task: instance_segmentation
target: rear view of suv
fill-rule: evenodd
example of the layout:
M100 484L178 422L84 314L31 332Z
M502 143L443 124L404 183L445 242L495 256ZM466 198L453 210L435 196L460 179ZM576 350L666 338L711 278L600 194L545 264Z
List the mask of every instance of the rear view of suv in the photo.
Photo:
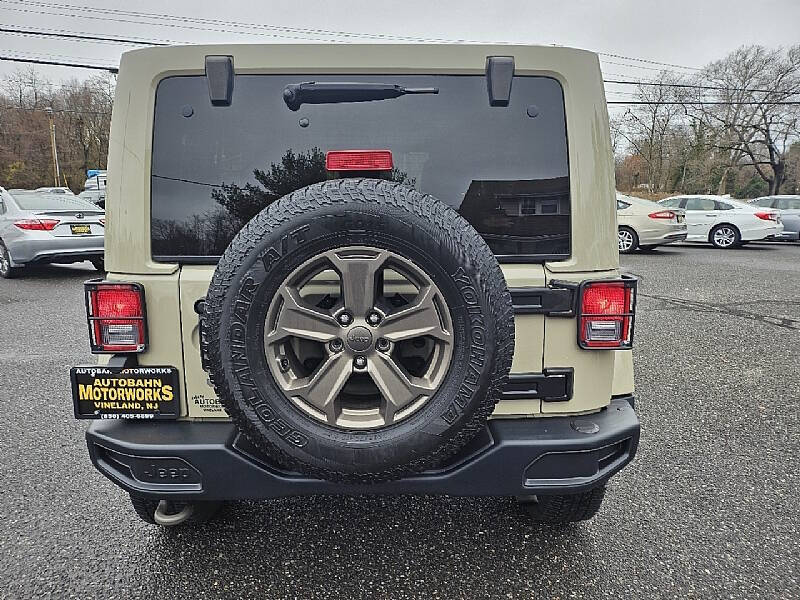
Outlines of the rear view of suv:
M94 419L86 435L91 459L101 472L130 493L135 511L147 522L170 525L210 518L222 501L323 493L407 493L516 496L538 522L561 523L588 519L599 509L608 479L634 458L640 427L634 410L632 358L636 281L619 273L613 173L605 99L596 54L552 47L460 45L248 45L156 48L125 53L121 64L112 123L107 190L106 278L85 284L90 342L100 364L71 369L75 417Z

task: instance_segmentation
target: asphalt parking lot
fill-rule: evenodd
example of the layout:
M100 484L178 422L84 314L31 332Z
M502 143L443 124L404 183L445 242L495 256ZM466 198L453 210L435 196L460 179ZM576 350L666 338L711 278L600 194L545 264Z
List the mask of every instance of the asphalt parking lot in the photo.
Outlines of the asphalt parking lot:
M800 245L761 244L724 252L701 246L680 246L622 258L623 268L641 277L635 359L642 438L638 459L612 481L602 512L593 521L557 531L528 524L514 502L508 499L315 497L233 505L204 529L163 530L140 523L128 506L127 496L91 468L83 438L85 424L73 421L68 388L68 367L89 361L81 281L95 275L89 266L45 267L20 280L0 281L0 405L5 419L0 430L0 521L0 597L153 598L357 598L410 597L437 598L797 598L800 593L800 474Z

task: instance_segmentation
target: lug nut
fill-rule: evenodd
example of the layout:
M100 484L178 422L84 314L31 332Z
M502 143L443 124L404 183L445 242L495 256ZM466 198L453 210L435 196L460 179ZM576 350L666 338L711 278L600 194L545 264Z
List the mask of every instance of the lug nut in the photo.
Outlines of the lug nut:
M279 364L281 371L285 372L289 370L289 366L290 366L289 360L285 357L281 357L279 360Z
M354 359L354 364L356 368L361 369L365 368L367 365L367 360L365 356L356 356Z
M384 338L379 338L377 342L376 346L379 351L384 352L388 351L390 347L390 343L388 339Z
M353 319L351 315L347 312L343 312L338 315L337 319L338 323L342 326L347 326L351 324Z
M342 351L343 347L343 343L341 339L337 338L335 338L329 342L329 346L330 350L334 352L338 352Z
M373 311L368 315L366 319L369 325L376 326L380 323L381 319L381 315L377 312Z

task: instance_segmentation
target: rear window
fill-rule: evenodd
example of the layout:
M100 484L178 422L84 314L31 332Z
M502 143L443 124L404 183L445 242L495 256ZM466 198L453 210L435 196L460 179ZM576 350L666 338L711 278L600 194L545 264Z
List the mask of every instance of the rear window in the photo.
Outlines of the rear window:
M215 262L241 227L264 207L298 188L342 175L325 170L325 153L332 150L377 149L392 151L394 169L380 175L429 193L455 208L481 233L500 260L553 260L570 256L570 208L566 130L563 94L560 84L552 78L515 76L509 107L490 107L484 75L357 76L237 75L231 106L211 106L205 76L170 77L159 82L156 97L151 179L152 253L156 261ZM408 95L381 101L302 105L296 112L289 109L282 98L285 86L308 81L379 82L417 88L439 88L439 94Z
M15 192L11 194L19 208L23 210L99 210L97 206L76 196L63 193L43 193L30 191L32 192Z

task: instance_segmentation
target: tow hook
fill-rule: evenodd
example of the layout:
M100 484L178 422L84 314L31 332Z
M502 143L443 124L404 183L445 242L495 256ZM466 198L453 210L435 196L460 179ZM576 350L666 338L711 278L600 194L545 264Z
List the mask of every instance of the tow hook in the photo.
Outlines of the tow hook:
M191 517L194 512L194 505L190 504L186 504L179 512L172 514L167 513L169 506L168 502L165 500L160 500L154 513L154 519L157 524L164 526L175 526L183 523Z

